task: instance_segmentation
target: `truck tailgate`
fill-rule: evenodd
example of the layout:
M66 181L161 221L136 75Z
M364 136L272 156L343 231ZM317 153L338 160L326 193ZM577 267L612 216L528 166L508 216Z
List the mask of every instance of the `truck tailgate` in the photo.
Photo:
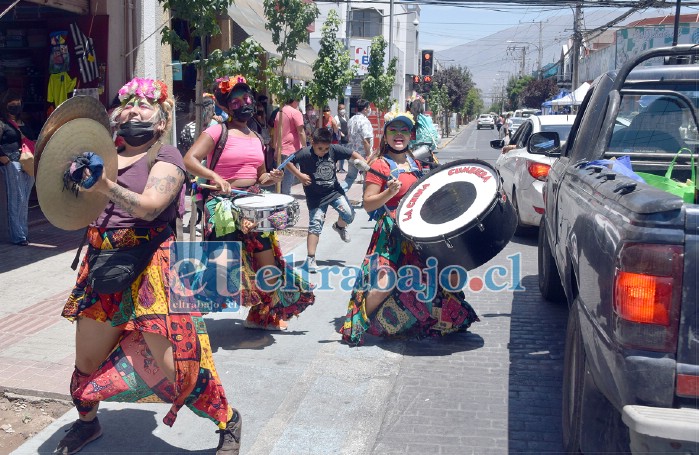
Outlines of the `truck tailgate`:
M699 397L699 308L697 304L697 287L699 279L697 264L699 257L699 206L688 204L686 208L686 231L684 264L682 304L677 353L678 383L677 394L686 397Z

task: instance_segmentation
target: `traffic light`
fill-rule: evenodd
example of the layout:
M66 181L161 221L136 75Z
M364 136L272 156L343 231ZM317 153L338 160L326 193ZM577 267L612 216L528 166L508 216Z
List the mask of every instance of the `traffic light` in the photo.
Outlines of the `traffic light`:
M422 82L422 76L418 75L413 75L412 78L413 86L413 90L418 91L420 91L420 85Z
M423 76L423 91L426 93L431 91L432 85L432 76L430 75L427 75Z
M422 50L421 67L421 75L425 76L429 75L430 77L433 73L433 59L434 55L432 50Z

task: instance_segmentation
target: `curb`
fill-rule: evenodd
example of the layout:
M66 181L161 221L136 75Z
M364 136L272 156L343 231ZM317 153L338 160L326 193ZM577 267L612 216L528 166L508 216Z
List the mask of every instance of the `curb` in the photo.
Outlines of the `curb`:
M37 401L44 400L50 400L69 403L72 403L72 397L67 393L46 392L38 390L20 388L16 387L0 386L0 390L5 395L9 397L13 397L27 399L27 401L31 401L33 399Z

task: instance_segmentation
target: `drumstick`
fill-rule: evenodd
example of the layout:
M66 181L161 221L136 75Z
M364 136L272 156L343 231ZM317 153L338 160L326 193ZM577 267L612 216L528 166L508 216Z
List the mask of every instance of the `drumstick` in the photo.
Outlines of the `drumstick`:
M242 190L230 189L231 194L232 193L244 195L257 196L262 194L258 194L245 191ZM198 186L202 188L216 190L221 190L218 186L206 184L198 184Z
M280 164L277 168L277 170L281 170L293 159L294 155L292 154Z
M373 174L381 178L385 181L391 180L391 177L384 174L371 168L365 161L358 159L353 160L353 164L357 169L365 171Z

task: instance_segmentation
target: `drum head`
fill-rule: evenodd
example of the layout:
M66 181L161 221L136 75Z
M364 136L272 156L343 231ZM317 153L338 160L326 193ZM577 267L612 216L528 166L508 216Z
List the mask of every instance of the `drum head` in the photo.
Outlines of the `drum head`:
M500 188L499 176L496 170L486 162L478 160L458 160L442 166L419 180L402 199L397 212L397 224L402 233L412 239L428 239L440 238L459 232L474 224L478 217L482 216L492 207Z
M290 195L267 193L263 195L248 196L235 199L233 202L237 207L252 209L261 209L273 207L284 206L292 203L295 199Z

